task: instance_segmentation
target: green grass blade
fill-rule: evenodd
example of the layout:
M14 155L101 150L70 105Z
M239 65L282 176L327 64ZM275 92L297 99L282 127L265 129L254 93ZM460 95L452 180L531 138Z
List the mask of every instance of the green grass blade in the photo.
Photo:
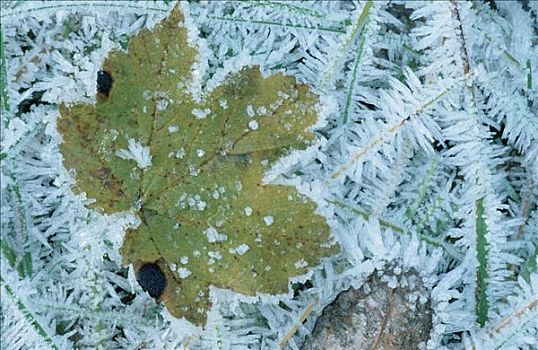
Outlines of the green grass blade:
M367 29L365 29L359 45L357 51L353 64L352 75L348 90L346 97L345 105L343 115L343 124L347 123L349 117L352 98L355 90L357 73L358 73L358 68L362 60L363 53L364 49L364 45L367 32Z
M10 246L4 238L0 242L0 251L6 259L8 263L12 268L16 269L19 274L20 278L30 278L34 275L33 266L33 261L31 253L27 248L19 250ZM15 215L15 227L19 227L22 232L19 236L23 237L25 242L19 243L26 246L28 241L29 233L26 216L23 207L21 194L18 185L15 185L12 190L14 194L14 209L18 215Z
M371 215L367 212L363 210L354 207L342 202L338 201L328 200L326 199L327 202L348 210L360 216L366 220L369 220L370 216ZM379 224L384 227L389 228L396 232L400 233L404 233L404 229L383 219L379 219Z
M527 70L528 70L527 77L527 88L530 90L532 90L532 68L530 59L529 58L526 62Z
M148 11L153 11L159 13L165 13L169 10L167 9L149 6L142 2L128 1L124 1L121 5L117 3L110 3L94 1L87 1L89 2L67 3L59 2L50 4L46 2L34 2L33 7L29 8L22 8L11 11L2 11L0 18L4 19L6 18L29 15L27 13L37 13L45 11L57 9L58 10L89 8L117 9L123 9L125 8L133 10ZM26 1L20 1L21 4L28 2Z
M285 24L273 21L258 20L250 19L244 19L232 17L212 16L205 16L204 19L207 19L219 21L241 23L245 24L262 25L289 28L308 30L317 31L321 31L335 33L344 34L346 31L343 29L329 27L315 26L309 26L294 24ZM192 13L190 17L198 18L200 14L196 14Z
M292 12L296 14L308 16L318 18L325 18L326 15L316 10L301 6L295 5L297 4L274 1L249 1L249 5L260 7L268 7L276 9L281 10Z
M427 192L432 180L433 176L437 169L438 160L436 157L432 162L426 173L423 181L419 189L418 195L416 199L409 210L407 216L410 220L414 222L417 211L424 200L426 196Z
M15 251L9 247L5 240L1 239L0 240L0 249L2 253L11 267L14 267L16 263L16 257L17 255Z
M538 247L536 247L534 251L534 253L530 254L526 261L521 268L519 275L528 283L530 283L530 277L531 273L534 273L538 271L538 263L537 259L538 255Z
M451 246L445 242L439 239L425 234L417 233L417 237L421 240L436 248L442 248L449 256L457 261L461 261L463 259L463 255ZM369 220L370 214L365 211L347 204L340 201L332 200L325 199L326 202L333 204L339 207L347 210L365 219L365 220ZM401 234L411 234L405 230L405 229L390 222L380 217L378 220L380 226L391 229L395 232Z
M1 113L5 119L5 114L9 109L9 105L7 87L7 65L5 57L5 53L3 35L1 28L0 29L0 95L1 103L0 101Z
M45 342L49 344L51 349L59 350L58 348L54 343L52 339L43 327L26 306L15 294L12 288L6 283L2 277L0 277L0 283L4 288L7 294L15 303L28 322L32 325L38 334L43 338Z
M486 239L487 232L487 228L484 216L485 212L484 203L484 197L476 202L476 231L477 241L476 243L478 267L477 272L477 283L476 298L477 296L476 309L477 321L482 327L488 321L488 312L489 306L487 298L487 292L489 277L488 270L487 237Z
M325 71L320 80L322 90L326 88L331 82L333 73L336 67L340 65L342 59L346 56L348 52L350 47L361 32L364 33L362 30L365 26L370 11L373 5L373 0L367 0L366 4L365 4L359 17L353 26L349 35L345 38L339 51L334 58L329 66Z

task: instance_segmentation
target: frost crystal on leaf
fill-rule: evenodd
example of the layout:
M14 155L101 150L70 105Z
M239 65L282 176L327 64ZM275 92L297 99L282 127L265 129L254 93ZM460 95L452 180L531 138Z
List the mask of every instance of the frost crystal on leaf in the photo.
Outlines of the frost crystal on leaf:
M210 112L211 112L210 109L207 108L203 110L195 108L195 109L192 110L192 114L198 119L205 119Z
M250 120L248 124L249 128L253 130L257 130L259 125L257 121L253 120Z
M150 153L149 147L142 146L140 142L136 141L133 139L128 139L128 150L123 149L117 150L115 155L123 159L130 159L135 161L140 169L145 169L151 166L151 161L152 157Z
M244 244L242 244L238 246L233 248L230 248L229 251L232 254L242 255L244 254L250 249L248 245Z
M191 271L187 268L181 267L178 269L178 273L179 277L183 279L191 275Z
M209 243L219 242L220 241L224 241L227 239L227 235L225 234L219 234L215 228L211 227L210 227L205 230L205 234Z
M273 224L274 220L273 216L266 216L265 215L264 220L265 225L269 226Z

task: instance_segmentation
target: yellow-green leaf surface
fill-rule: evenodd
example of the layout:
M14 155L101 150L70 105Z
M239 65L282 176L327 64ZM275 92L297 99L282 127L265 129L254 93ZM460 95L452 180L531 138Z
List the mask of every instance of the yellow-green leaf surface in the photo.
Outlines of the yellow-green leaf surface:
M199 324L205 323L209 302L209 286L233 290L246 295L287 293L289 277L303 274L322 258L335 253L337 248L329 244L329 229L323 217L315 213L316 205L290 186L263 184L262 177L275 161L293 149L303 149L315 140L310 128L318 119L316 108L318 99L307 86L297 83L294 78L280 74L264 78L257 67L245 68L228 76L221 85L198 101L189 93L198 57L197 48L189 42L181 11L177 8L152 30L143 30L131 40L127 52L111 52L102 67L113 77L113 84L109 94L98 94L96 105L80 104L60 107L59 129L63 137L61 148L66 168L77 170L74 190L96 200L92 205L108 214L130 209L138 215L142 222L139 228L127 231L121 251L125 264L133 263L136 272L144 263L156 263L166 275L166 288L160 298L172 314Z

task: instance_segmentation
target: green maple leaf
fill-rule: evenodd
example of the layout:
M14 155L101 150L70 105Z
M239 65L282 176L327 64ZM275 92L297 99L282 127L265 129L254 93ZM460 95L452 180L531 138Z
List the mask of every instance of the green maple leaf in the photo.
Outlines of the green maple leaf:
M187 87L191 84L198 56L197 48L190 44L181 11L177 8L152 30L143 30L130 41L128 52L111 52L102 67L114 79L111 89L98 94L96 104L62 105L57 126L63 137L61 148L65 166L76 170L75 190L95 199L92 205L108 214L131 209L141 220L141 226L127 231L121 251L125 264L133 263L135 271L150 263L159 267L167 278L164 293L157 292L156 298L164 302L171 314L204 325L209 304L209 286L233 290L246 295L287 293L289 277L303 274L323 258L339 251L328 243L330 232L324 218L315 213L316 205L290 186L263 184L262 177L274 162L294 149L303 149L314 141L314 135L308 128L318 120L316 108L318 99L307 86L296 82L294 78L280 74L264 78L257 67L244 68L233 74L200 101L193 97Z

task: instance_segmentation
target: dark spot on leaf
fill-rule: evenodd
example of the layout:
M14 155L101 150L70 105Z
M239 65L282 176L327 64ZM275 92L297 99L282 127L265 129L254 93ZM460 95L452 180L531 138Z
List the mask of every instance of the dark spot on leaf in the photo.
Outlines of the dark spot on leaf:
M160 297L164 291L167 282L166 277L157 264L151 263L147 263L141 266L137 274L137 280L143 290L148 292L151 297L156 298Z
M102 70L99 70L97 74L97 91L102 94L108 97L113 83L113 79L110 73L106 71Z

